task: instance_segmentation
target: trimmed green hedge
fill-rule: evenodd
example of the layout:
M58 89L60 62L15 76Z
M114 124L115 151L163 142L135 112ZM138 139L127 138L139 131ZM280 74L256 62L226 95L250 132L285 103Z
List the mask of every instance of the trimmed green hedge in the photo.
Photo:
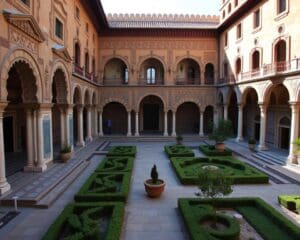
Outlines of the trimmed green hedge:
M225 174L232 179L234 184L263 184L268 183L269 177L265 174L254 168L234 158L229 156L230 157L222 157L202 158L180 157L174 157L170 159L176 173L182 184L197 184L198 176L199 169L205 166L215 166L224 171Z
M200 151L202 151L205 155L210 156L230 156L232 155L232 151L230 149L226 148L225 148L223 152L220 152L216 150L214 145L200 145L199 147Z
M74 198L76 202L90 202L111 201L122 201L126 202L130 186L131 176L129 172L124 172L122 173L96 173L92 174L81 188Z
M283 205L283 206L292 211L297 211L299 214L300 210L300 195L280 195L279 194L278 199L279 204Z
M265 240L293 240L300 239L300 228L290 221L268 204L259 198L224 198L216 200L215 206L219 208L232 208L239 212L256 230ZM200 227L199 221L203 215L211 210L212 208L210 199L203 199L191 198L189 199L178 199L178 206L188 230L192 240L229 239L235 239L233 238L226 238L229 236L215 236L212 232Z
M194 157L194 152L189 148L183 145L173 145L171 146L164 146L164 149L169 158L174 157Z
M116 156L122 156L135 157L136 155L136 146L114 146L116 147L112 147L107 154L107 156L113 157Z
M134 159L133 157L129 157L126 156L122 157L105 157L102 161L97 167L95 171L96 172L103 172L107 173L108 172L131 172L133 168Z
M42 239L45 240L71 239L82 240L102 239L109 240L115 240L120 238L124 213L124 203L114 202L116 203L101 202L103 203L76 203L70 204L66 207L55 221L49 228L45 235Z

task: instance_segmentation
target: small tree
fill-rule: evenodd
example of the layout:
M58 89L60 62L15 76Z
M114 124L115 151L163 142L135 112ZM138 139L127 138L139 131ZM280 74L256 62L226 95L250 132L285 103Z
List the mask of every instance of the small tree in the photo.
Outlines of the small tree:
M151 170L151 175L152 183L155 184L157 183L158 179L158 171L157 173L156 165L154 164Z
M209 138L213 140L217 143L222 143L227 139L232 136L233 132L232 127L232 122L229 120L227 120L221 119L218 124L219 125L213 125L213 129L211 135L210 133Z
M226 177L223 171L219 169L216 169L207 167L206 169L199 169L198 178L198 187L200 191L201 192L195 194L200 197L209 198L211 201L213 209L213 214L214 216L213 221L213 225L212 227L216 228L216 224L217 220L216 215L217 215L216 210L216 198L218 197L222 197L228 195L233 192L232 187L232 181L230 178Z

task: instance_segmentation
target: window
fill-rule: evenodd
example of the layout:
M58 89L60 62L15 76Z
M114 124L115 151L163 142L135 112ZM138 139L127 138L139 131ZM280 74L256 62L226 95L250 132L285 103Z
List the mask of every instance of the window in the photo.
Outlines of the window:
M148 67L146 74L147 72L147 84L155 84L156 78L155 80L156 76L156 72L155 68L151 67L149 69Z
M228 8L228 15L231 11L231 3L229 3Z
M225 33L224 41L225 43L224 42L226 48L228 45L228 32Z
M282 13L282 12L286 11L286 6L287 8L286 4L286 0L278 0L278 14Z
M223 16L222 16L224 20L225 16L225 10L223 10Z
M241 23L237 25L237 39L240 39L242 36L242 27Z
M239 6L238 5L238 0L235 0L235 7Z
M259 69L260 65L260 55L259 51L256 50L252 55L252 71L257 71Z
M254 14L254 29L258 28L260 25L260 9L259 9L255 11Z
M236 72L236 76L237 75L241 73L241 60L239 57L236 61L235 68Z
M21 0L21 2L28 6L30 6L30 0Z
M59 39L63 39L63 24L60 20L56 18L55 23L55 33L56 37L61 38Z
M124 74L123 79L124 83L123 81L124 84L128 84L129 75L127 66L124 70Z
M89 73L89 55L87 51L85 54L85 72Z
M228 80L228 64L226 61L223 66L224 76L225 81L227 78Z
M80 66L80 47L78 42L76 42L75 45L75 64L78 66Z
M86 24L86 30L87 34L89 30L89 26L87 22Z
M77 19L80 19L80 11L78 7L76 7L75 11L75 15Z

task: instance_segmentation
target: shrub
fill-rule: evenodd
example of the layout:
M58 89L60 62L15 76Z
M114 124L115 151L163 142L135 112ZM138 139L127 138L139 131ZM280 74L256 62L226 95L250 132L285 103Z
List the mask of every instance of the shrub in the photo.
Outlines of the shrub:
M110 157L117 156L122 156L122 157L126 156L131 157L135 157L136 155L136 146L116 146L109 150L109 153L108 151L107 156L112 156Z
M252 138L248 140L248 144L256 144L256 140Z
M129 157L125 156L126 157L105 157L102 161L98 166L95 171L98 172L131 172L133 168L133 157Z
M194 155L193 151L187 147L182 145L175 145L171 146L165 146L164 149L169 158L172 157L193 157Z
M217 143L221 143L225 141L227 138L231 137L233 133L232 123L230 120L226 120L222 119L218 122L218 125L214 125L213 127L213 131L212 132L209 136L209 138L213 140Z
M300 212L300 195L280 195L279 197L278 195L278 200L279 204L283 205L283 206L292 211L296 211Z
M60 152L61 153L70 153L72 151L72 147L70 145L66 144L64 144Z
M151 174L152 184L156 184L158 179L158 173L156 168L156 164L155 166L154 164L151 170L151 173L150 176Z
M232 151L229 149L228 148L224 149L225 150L221 152L216 150L215 147L216 146L210 145L200 145L199 147L200 151L202 151L205 155L210 156L230 156L232 155Z

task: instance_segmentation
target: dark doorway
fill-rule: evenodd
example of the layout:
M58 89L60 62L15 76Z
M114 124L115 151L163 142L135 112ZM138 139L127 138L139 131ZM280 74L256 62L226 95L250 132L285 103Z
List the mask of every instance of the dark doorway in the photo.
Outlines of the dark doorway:
M143 107L143 120L144 130L147 131L158 131L159 129L159 105L155 104L144 104Z
M260 137L260 123L255 123L255 140L257 141L261 140L259 139Z
M4 140L5 152L14 152L14 140L13 135L14 137L13 130L13 117L11 116L7 117L4 117L3 122Z
M281 134L280 147L283 149L289 149L290 141L290 130L289 128L281 127Z

